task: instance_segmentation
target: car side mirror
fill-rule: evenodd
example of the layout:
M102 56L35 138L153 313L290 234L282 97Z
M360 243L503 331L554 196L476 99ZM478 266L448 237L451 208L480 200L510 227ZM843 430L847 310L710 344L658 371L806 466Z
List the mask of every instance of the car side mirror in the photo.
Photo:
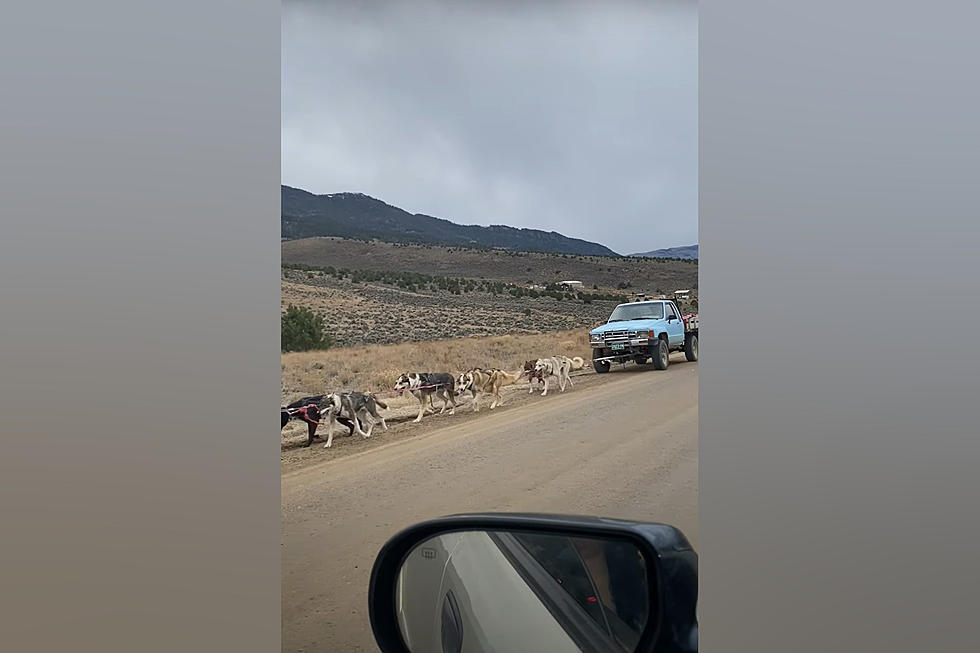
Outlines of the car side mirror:
M446 653L538 650L597 653L697 652L697 555L681 531L669 525L582 517L496 513L444 517L412 526L391 538L379 552L372 570L369 593L370 624L382 653Z

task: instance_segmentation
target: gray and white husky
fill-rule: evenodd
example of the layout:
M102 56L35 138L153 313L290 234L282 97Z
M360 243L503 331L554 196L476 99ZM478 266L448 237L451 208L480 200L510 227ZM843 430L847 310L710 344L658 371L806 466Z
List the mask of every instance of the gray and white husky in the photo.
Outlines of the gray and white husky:
M384 417L377 412L377 408L388 409L387 405L372 394L368 394L357 392L347 392L329 394L324 402L324 411L328 418L328 437L325 448L329 448L332 444L334 422L345 413L353 423L355 431L364 438L370 437L375 424L374 417L378 420L386 432L388 429ZM364 423L368 426L367 431L363 430Z

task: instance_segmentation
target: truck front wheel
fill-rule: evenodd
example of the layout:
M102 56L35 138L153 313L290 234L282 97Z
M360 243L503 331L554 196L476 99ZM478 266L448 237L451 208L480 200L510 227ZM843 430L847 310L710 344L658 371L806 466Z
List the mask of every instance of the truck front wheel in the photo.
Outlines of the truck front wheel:
M698 337L694 334L689 334L685 340L685 353L687 361L694 362L698 360Z
M653 362L656 370L666 370L669 365L669 350L667 341L663 339L659 339L654 349L653 356Z
M601 361L593 360L593 365L595 372L600 374L608 372L610 368L610 361ZM601 349L593 349L593 359L600 357L604 354Z

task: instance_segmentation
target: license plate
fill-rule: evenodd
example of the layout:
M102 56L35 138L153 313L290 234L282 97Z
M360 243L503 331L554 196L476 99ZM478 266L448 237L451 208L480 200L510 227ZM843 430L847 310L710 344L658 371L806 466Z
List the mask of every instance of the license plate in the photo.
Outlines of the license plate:
M621 350L625 348L625 344L612 344L611 347L612 350Z

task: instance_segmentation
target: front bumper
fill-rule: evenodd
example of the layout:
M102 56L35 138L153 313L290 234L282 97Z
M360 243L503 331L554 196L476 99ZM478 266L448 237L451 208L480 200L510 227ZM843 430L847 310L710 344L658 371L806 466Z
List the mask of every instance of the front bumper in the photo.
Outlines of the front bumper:
M648 338L638 338L625 342L599 342L593 341L589 344L593 347L594 353L592 360L595 362L606 361L618 361L631 360L639 356L651 356L650 347ZM614 349L613 345L620 345Z
M590 346L594 349L605 349L614 350L614 347L621 347L624 349L629 349L644 348L648 346L650 341L647 336L631 338L594 340L590 338Z

